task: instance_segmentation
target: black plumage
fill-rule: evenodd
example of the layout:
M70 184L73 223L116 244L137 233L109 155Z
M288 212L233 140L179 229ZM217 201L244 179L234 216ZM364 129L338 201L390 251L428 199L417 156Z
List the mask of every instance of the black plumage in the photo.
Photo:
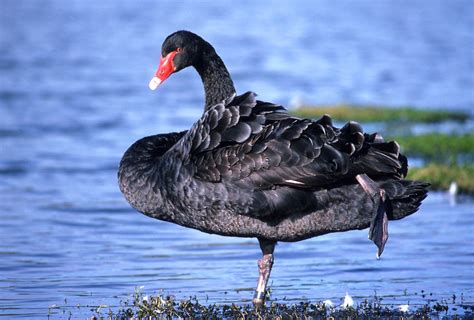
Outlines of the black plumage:
M257 101L253 93L249 92L240 96L234 96L208 109L198 121L186 132L152 136L138 141L127 151L121 163L119 175L121 188L129 201L140 211L157 219L163 215L176 217L179 224L211 233L239 236L253 236L282 241L293 241L336 230L360 229L369 226L372 210L364 202L365 194L359 195L360 188L354 178L357 174L366 173L380 181L387 188L389 197L396 203L394 215L399 218L414 212L425 193L415 193L418 197L405 206L396 202L413 188L423 189L424 183L400 181L406 170L406 162L399 152L397 143L371 142L371 136L362 134L361 127L353 123L342 129L333 127L329 117L325 116L316 121L292 117L280 106ZM303 228L299 230L282 228L285 219L301 219L307 215L312 216L311 229ZM319 210L333 210L341 216L332 220L321 220L314 214ZM242 229L231 225L242 216L257 218ZM258 234L260 225L266 225L266 233ZM196 210L203 220L190 218ZM281 223L270 226L276 229L272 233L269 223L273 221ZM340 198L340 190L344 190L345 197ZM215 229L207 226L222 225ZM240 115L240 109L245 110L244 115Z
M210 233L231 236L259 238L264 255L272 253L275 241L297 241L327 233L371 227L372 238L382 238L383 229L373 228L374 224L382 224L384 219L397 220L415 212L426 195L428 185L422 182L403 180L407 172L407 163L396 142L384 142L380 134L365 134L359 124L350 122L340 129L333 126L331 119L327 114L317 120L302 119L291 116L282 106L257 100L253 92L236 95L232 80L222 61L211 46L200 37L189 32L181 31L168 36L163 45L163 58L171 52L176 52L174 60L176 71L191 65L197 69L203 81L206 93L206 104L203 115L188 131L146 137L133 144L126 152L120 164L119 175L120 189L133 207L151 217ZM383 190L387 198L383 207L358 184L356 178L359 174L370 178L376 190Z

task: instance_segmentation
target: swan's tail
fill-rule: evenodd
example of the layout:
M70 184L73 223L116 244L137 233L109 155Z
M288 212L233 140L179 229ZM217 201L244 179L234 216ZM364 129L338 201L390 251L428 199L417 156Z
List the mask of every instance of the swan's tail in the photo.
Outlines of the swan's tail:
M392 211L388 216L388 220L398 220L414 213L418 210L421 203L427 196L428 189L430 184L425 182L405 180L390 180L385 182L380 183L379 186L385 190L390 200Z

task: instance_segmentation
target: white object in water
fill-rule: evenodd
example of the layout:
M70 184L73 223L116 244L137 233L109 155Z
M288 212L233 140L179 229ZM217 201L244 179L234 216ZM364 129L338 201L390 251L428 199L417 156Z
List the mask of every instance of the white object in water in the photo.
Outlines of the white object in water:
M328 300L324 300L323 303L326 307L333 307L334 304L333 303L331 300L327 299Z
M458 186L456 182L454 180L450 185L448 190L448 194L449 202L451 206L455 206L457 201L456 202L456 198L458 191Z
M343 304L342 305L343 309L344 308L352 307L354 303L354 302L351 296L346 292L346 293Z
M399 311L404 312L408 312L409 310L409 305L407 304L403 305L401 305L398 307Z
M450 185L448 191L449 195L454 197L455 196L457 195L458 191L458 186L456 182L454 180Z

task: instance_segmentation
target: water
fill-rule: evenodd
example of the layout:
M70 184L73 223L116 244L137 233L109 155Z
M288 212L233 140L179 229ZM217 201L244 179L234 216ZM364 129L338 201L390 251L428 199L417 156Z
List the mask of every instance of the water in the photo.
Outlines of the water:
M48 1L2 1L0 24L0 317L44 317L52 304L84 317L91 314L88 308L77 309L73 306L116 305L139 285L148 293L170 293L181 299L193 295L207 302L249 302L257 276L256 261L260 253L255 239L235 239L209 235L150 219L131 210L117 188L116 173L120 157L129 145L144 135L187 129L201 114L203 102L202 84L192 69L172 76L156 93L146 87L156 68L161 43L166 35L181 28L197 32L213 43L229 67L239 92L253 90L266 100L286 104L296 96L314 103L346 102L452 108L470 111L474 105L473 42L473 4L468 1L345 2L269 3L241 2L238 7L229 1L189 3L182 2ZM391 236L382 260L375 261L375 248L367 239L367 230L328 235L298 243L278 245L271 283L275 298L293 300L341 299L347 290L359 301L376 293L395 303L422 303L421 290L432 293L436 299L449 299L453 293L473 303L473 199L463 199L453 208L442 194L431 193L418 214L390 225Z

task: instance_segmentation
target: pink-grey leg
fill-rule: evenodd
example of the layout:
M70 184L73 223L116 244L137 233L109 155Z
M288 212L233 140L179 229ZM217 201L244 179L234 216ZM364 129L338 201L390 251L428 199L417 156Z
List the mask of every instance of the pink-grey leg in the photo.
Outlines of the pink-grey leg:
M277 242L261 239L259 239L260 246L263 254L262 258L258 260L259 276L258 280L257 285L253 299L253 304L256 306L260 306L265 303L265 299L267 288L267 286L273 264L274 260L273 256L274 248Z

